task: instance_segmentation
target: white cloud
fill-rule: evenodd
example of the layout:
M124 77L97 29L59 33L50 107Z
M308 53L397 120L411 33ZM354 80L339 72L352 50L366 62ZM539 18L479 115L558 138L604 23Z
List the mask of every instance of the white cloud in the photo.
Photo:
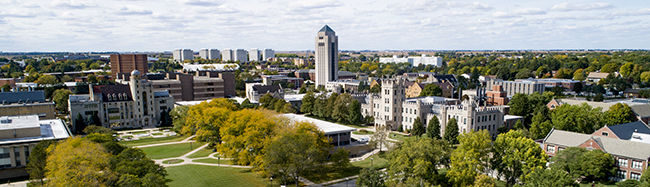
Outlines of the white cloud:
M62 8L75 9L83 9L88 8L93 6L81 1L73 0L56 0L51 3L54 7Z
M553 11L580 11L595 10L599 10L610 9L614 7L611 3L607 3L597 2L596 3L578 4L563 3L554 5L550 10Z
M612 15L617 16L635 16L650 15L650 8L642 8L644 9L634 10L617 11L613 13L612 14Z
M464 12L452 11L454 12L444 13L443 15L451 17L469 17L477 15L476 13Z
M506 12L501 11L497 11L497 12L492 13L492 17L499 18L508 18L515 17L511 14Z
M449 6L450 3L437 2L432 0L417 0L419 1L411 2L405 2L397 4L390 5L386 8L392 11L391 12L391 13L398 14L409 14L425 12L431 12L441 10Z
M153 12L152 10L139 7L130 5L127 5L115 11L116 14L121 15L148 15L153 14Z
M197 0L187 0L183 2L188 5L201 6L218 6L222 5L222 3L217 1L198 0Z
M288 5L291 10L296 11L310 11L314 9L328 8L333 7L338 7L343 5L343 3L342 3L337 0L303 0L291 3Z
M513 11L512 10L512 14L519 15L534 15L547 14L545 13L547 12L540 8L520 8L522 9L517 9Z
M466 6L466 8L473 9L471 10L478 11L490 11L494 9L494 8L489 5L485 4L482 4L478 2L475 2L471 4Z

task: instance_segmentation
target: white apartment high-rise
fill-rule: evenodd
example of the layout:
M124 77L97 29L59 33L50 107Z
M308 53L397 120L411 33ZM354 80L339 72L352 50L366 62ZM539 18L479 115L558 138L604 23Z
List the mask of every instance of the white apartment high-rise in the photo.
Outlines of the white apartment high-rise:
M236 61L233 56L233 51L230 49L224 49L222 54L223 58L222 56L222 62L232 61Z
M220 59L220 51L217 49L201 49L199 52L199 56L204 59L212 60L213 59Z
M264 49L262 53L262 59L263 61L267 61L271 58L274 58L275 56L274 51L271 49Z
M333 81L338 79L338 38L333 30L326 24L318 33L315 39L315 66L316 86L325 86L328 81Z
M178 62L183 62L186 60L192 60L194 59L193 55L193 51L190 49L175 49L173 52L173 59Z
M247 51L243 49L235 49L237 50L233 51L234 61L244 62L248 62L248 60Z
M249 59L251 62L256 61L260 61L260 51L256 48L252 48L254 49L249 50Z

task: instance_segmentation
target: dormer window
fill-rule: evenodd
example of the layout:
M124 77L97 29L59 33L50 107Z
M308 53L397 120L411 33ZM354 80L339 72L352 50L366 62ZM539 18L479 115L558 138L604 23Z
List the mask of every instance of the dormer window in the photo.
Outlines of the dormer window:
M602 132L601 134L604 136L608 136L608 132Z

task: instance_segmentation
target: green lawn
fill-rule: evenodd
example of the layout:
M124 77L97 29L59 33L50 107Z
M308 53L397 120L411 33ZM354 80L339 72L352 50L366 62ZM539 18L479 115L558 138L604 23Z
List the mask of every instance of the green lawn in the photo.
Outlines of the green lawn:
M318 171L313 172L305 176L304 177L313 182L317 183L321 183L337 179L358 175L363 168L371 167L371 161L369 157L367 160L356 162L351 162L351 166L349 168L341 170L337 169L327 166L323 168L319 168ZM386 153L382 153L377 155L373 155L371 158L373 158L372 165L380 168L384 168L388 166L388 161L386 158Z
M165 164L174 164L181 163L185 160L177 159L169 159L171 160L166 160L162 162Z
M264 178L261 178L258 174L250 172L250 169L245 169L225 167L220 167L197 165L188 165L174 166L165 168L168 174L167 178L173 180L167 184L171 187L182 187L191 186L195 187L208 186L234 186L261 187L269 185L270 181Z
M163 133L159 132L157 133L152 133L152 135L156 136L163 135Z
M215 164L225 164L229 165L230 164L229 160L225 160L221 159L221 160L210 158L205 158L201 159L196 159L191 161L196 162L204 163Z
M188 156L188 158L195 158L206 157L213 153L213 149L209 148L206 147L206 148L200 150Z
M147 155L148 158L155 159L159 159L175 157L181 156L191 151L191 148L195 149L199 147L205 143L200 143L194 142L194 144L190 146L190 143L185 143L166 145L150 147L141 148Z
M184 135L186 136L170 136L162 138L148 138L138 140L130 141L121 141L121 144L129 147L145 145L156 144L160 143L177 142L185 139L189 137L190 136Z
M397 133L391 132L390 133L389 138L397 140L402 141L405 139L410 137L410 136Z
M150 132L148 131L133 131L130 133L136 135L139 134L147 134Z

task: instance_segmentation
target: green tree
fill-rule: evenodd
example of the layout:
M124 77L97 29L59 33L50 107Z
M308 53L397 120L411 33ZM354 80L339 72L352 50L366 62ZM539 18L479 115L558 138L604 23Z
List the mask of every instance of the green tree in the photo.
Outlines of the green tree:
M57 145L48 148L48 153L46 169L47 185L50 186L108 186L109 183L116 180L116 174L109 169L110 154L107 153L103 147L98 144L82 138L74 137L76 138L70 138Z
M313 92L307 92L305 96L303 97L300 111L303 113L312 113L314 109L315 101L316 103L316 98Z
M631 107L626 104L622 103L618 103L611 106L610 107L608 111L604 112L606 124L610 126L622 124L627 123L634 121L636 121L636 117L634 113L632 111Z
M636 180L632 179L625 179L627 180L623 181L616 182L616 186L621 187L636 187L640 185L640 182Z
M432 84L427 84L424 88L420 93L419 97L428 96L442 96L442 90L437 84L431 83Z
M4 91L2 92L7 92L11 91L11 86L8 84L4 84L1 88L0 86L0 90Z
M359 102L355 99L352 99L352 101L349 106L348 111L348 118L347 120L350 124L357 125L361 122L362 117L361 110L361 106Z
M483 174L478 174L474 180L475 181L473 187L495 187L497 186L495 181L496 180L491 177Z
M335 107L337 98L339 97L339 94L337 93L333 93L327 98L325 108L323 109L323 113L325 118L332 118L333 110L331 110Z
M370 93L380 93L381 91L381 86L377 84L373 85L370 89Z
M405 140L389 154L389 165L387 169L388 177L387 182L391 183L390 186L394 186L406 184L417 181L417 183L424 182L431 184L441 184L441 181L438 181L439 175L438 166L443 165L447 166L449 163L449 157L451 150L450 146L443 140L437 140L426 137L418 137L414 138L409 138Z
M531 109L534 106L531 106L531 102L529 100L528 95L519 93L516 93L512 98L508 104L510 107L510 114L513 115L522 116L525 118L532 112Z
M398 125L397 131L400 132L404 132L403 125Z
M36 81L33 82L40 84L54 84L58 83L58 79L53 75L42 75L44 76L40 76Z
M115 134L115 131L111 129L99 126L91 125L92 126L87 126L83 131L83 133L88 134L97 133L104 134L108 134L110 135Z
M140 186L167 186L165 177L167 176L166 170L161 166L157 164L152 160L146 157L146 154L141 149L135 148L127 148L111 159L111 170L114 171L120 175L118 182L124 178L128 179L125 184L143 184Z
M73 93L70 90L66 89L60 89L53 92L53 101L54 101L56 105L56 109L60 112L65 113L67 113L68 109L68 103L69 95Z
M361 170L358 179L357 177L356 185L362 186L373 187L385 187L386 176L385 173L378 168L376 167L368 167L370 168L365 168Z
M348 105L354 100L351 95L347 93L343 93L338 96L334 102L332 109L331 107L332 111L331 118L339 122L345 122L348 120L349 112Z
M640 78L642 82L650 82L650 71L646 71L640 74Z
M459 134L459 130L456 119L455 118L451 118L448 122L445 129L444 137L443 137L445 141L449 142L451 144L458 144L458 140L457 138Z
M530 133L532 134L533 138L538 139L544 138L553 127L550 120L551 120L549 116L549 109L546 107L540 107L533 117L532 122L530 126Z
M517 120L517 121L514 126L515 129L525 129L524 125L522 124L521 120Z
M554 127L554 128L562 130L581 133L590 134L604 126L605 124L603 117L603 113L600 107L594 108L585 103L580 104L582 105L573 105L565 104L558 107L552 111L551 116L551 121Z
M372 135L370 139L369 145L372 147L377 148L381 151L384 145L388 145L388 136L390 131L388 126L384 125L385 126L378 125L380 126L375 126L375 131Z
M553 186L575 187L579 186L572 177L565 172L561 170L553 169L548 169L536 168L531 172L529 176L524 178L523 182L524 184L520 186L527 187Z
M625 78L629 77L633 70L634 66L634 64L630 62L626 63L620 67L620 71L619 72L621 76Z
M618 71L618 65L615 63L607 63L609 64L605 64L601 69L601 72L606 73L612 73L616 71L617 69Z
M86 128L86 124L85 120L82 116L81 113L78 113L75 119L74 124L73 123L76 132L74 133L79 133Z
M492 168L498 171L500 177L503 177L506 181L507 186L513 185L520 178L529 174L533 169L545 167L547 156L537 143L536 143L531 139L527 138L522 131L511 130L507 133L499 135L494 142L491 153L493 153L491 164Z
M27 165L26 169L30 176L30 180L34 182L39 182L42 186L43 180L46 176L47 169L46 171L47 158L49 154L47 150L50 146L56 146L56 141L52 140L43 140L36 144L32 149L29 156Z
M419 117L417 117L414 122L413 125L413 130L412 128L411 134L414 136L420 136L424 134L425 132L425 128L421 121Z
M338 148L335 153L331 155L330 160L333 166L339 170L347 168L350 166L349 151L343 148Z
M472 132L461 134L458 138L460 145L455 149L451 155L451 166L447 174L447 176L455 186L470 186L475 182L475 177L479 174L488 172L489 164L489 155L491 147L491 138L487 130L483 130L476 132L472 131Z
M300 87L299 94L307 93L307 90L305 85L304 85Z
M573 77L574 80L583 81L586 79L586 75L583 69L578 69L574 72Z
M278 99L280 100L276 100L273 108L274 108L276 112L281 113L283 110L286 103L287 105L287 102L283 99Z
M596 95L593 100L594 101L598 102L602 102L604 99L604 98L603 94L599 93L597 94Z
M427 132L427 136L436 139L441 139L440 132L440 123L438 118L434 115L432 119L429 122L426 128Z

